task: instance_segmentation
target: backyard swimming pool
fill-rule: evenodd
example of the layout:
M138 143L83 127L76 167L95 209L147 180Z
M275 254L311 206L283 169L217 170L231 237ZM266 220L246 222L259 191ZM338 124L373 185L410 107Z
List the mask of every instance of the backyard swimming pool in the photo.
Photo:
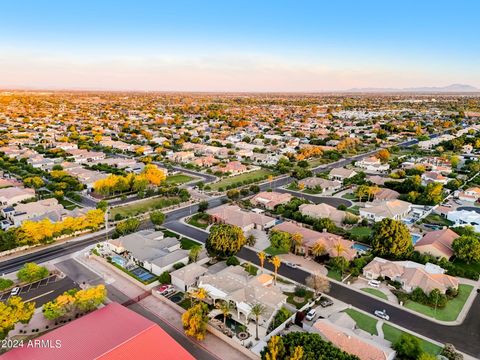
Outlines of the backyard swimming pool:
M125 267L126 261L127 263L126 259L121 256L117 255L114 255L111 259L111 261L117 264L122 267Z
M371 248L369 246L358 243L354 243L356 244L353 244L352 248L360 252L366 252L370 250Z
M411 234L412 242L414 246L422 237L422 235L418 234Z

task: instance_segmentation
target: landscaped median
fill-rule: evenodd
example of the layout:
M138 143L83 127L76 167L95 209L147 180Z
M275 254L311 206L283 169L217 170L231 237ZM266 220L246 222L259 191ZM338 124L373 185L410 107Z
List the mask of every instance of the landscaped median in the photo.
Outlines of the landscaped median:
M265 180L271 175L275 174L270 170L264 169L256 170L233 176L226 177L217 182L210 185L211 189L215 191L223 191L228 189L232 186L239 187L245 185L251 184Z

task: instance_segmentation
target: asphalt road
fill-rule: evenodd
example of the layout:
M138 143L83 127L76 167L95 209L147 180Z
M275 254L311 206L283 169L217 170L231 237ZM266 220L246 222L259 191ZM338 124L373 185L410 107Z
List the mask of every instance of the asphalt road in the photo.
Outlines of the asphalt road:
M35 302L35 307L40 307L44 304L51 301L68 290L79 287L73 280L68 277L62 278L58 278L54 276L22 287L20 292L17 296L21 297L25 301L31 301ZM2 294L0 301L6 301L10 296L10 292Z

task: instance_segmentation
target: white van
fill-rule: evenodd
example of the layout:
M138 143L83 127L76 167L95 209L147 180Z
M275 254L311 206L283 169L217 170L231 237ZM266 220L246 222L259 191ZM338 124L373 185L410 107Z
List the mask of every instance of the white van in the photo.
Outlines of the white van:
M313 309L309 310L309 311L306 316L306 320L311 321L315 317L316 313L316 309Z
M368 283L369 286L377 288L380 286L381 282L377 280L370 280Z

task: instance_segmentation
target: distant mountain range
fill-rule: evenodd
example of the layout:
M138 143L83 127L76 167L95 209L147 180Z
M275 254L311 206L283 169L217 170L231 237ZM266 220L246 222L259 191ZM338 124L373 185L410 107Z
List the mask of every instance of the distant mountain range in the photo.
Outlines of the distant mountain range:
M368 93L397 92L428 93L463 93L480 92L480 89L469 85L461 84L453 84L443 87L425 87L403 88L353 88L345 91L348 92L364 92Z

